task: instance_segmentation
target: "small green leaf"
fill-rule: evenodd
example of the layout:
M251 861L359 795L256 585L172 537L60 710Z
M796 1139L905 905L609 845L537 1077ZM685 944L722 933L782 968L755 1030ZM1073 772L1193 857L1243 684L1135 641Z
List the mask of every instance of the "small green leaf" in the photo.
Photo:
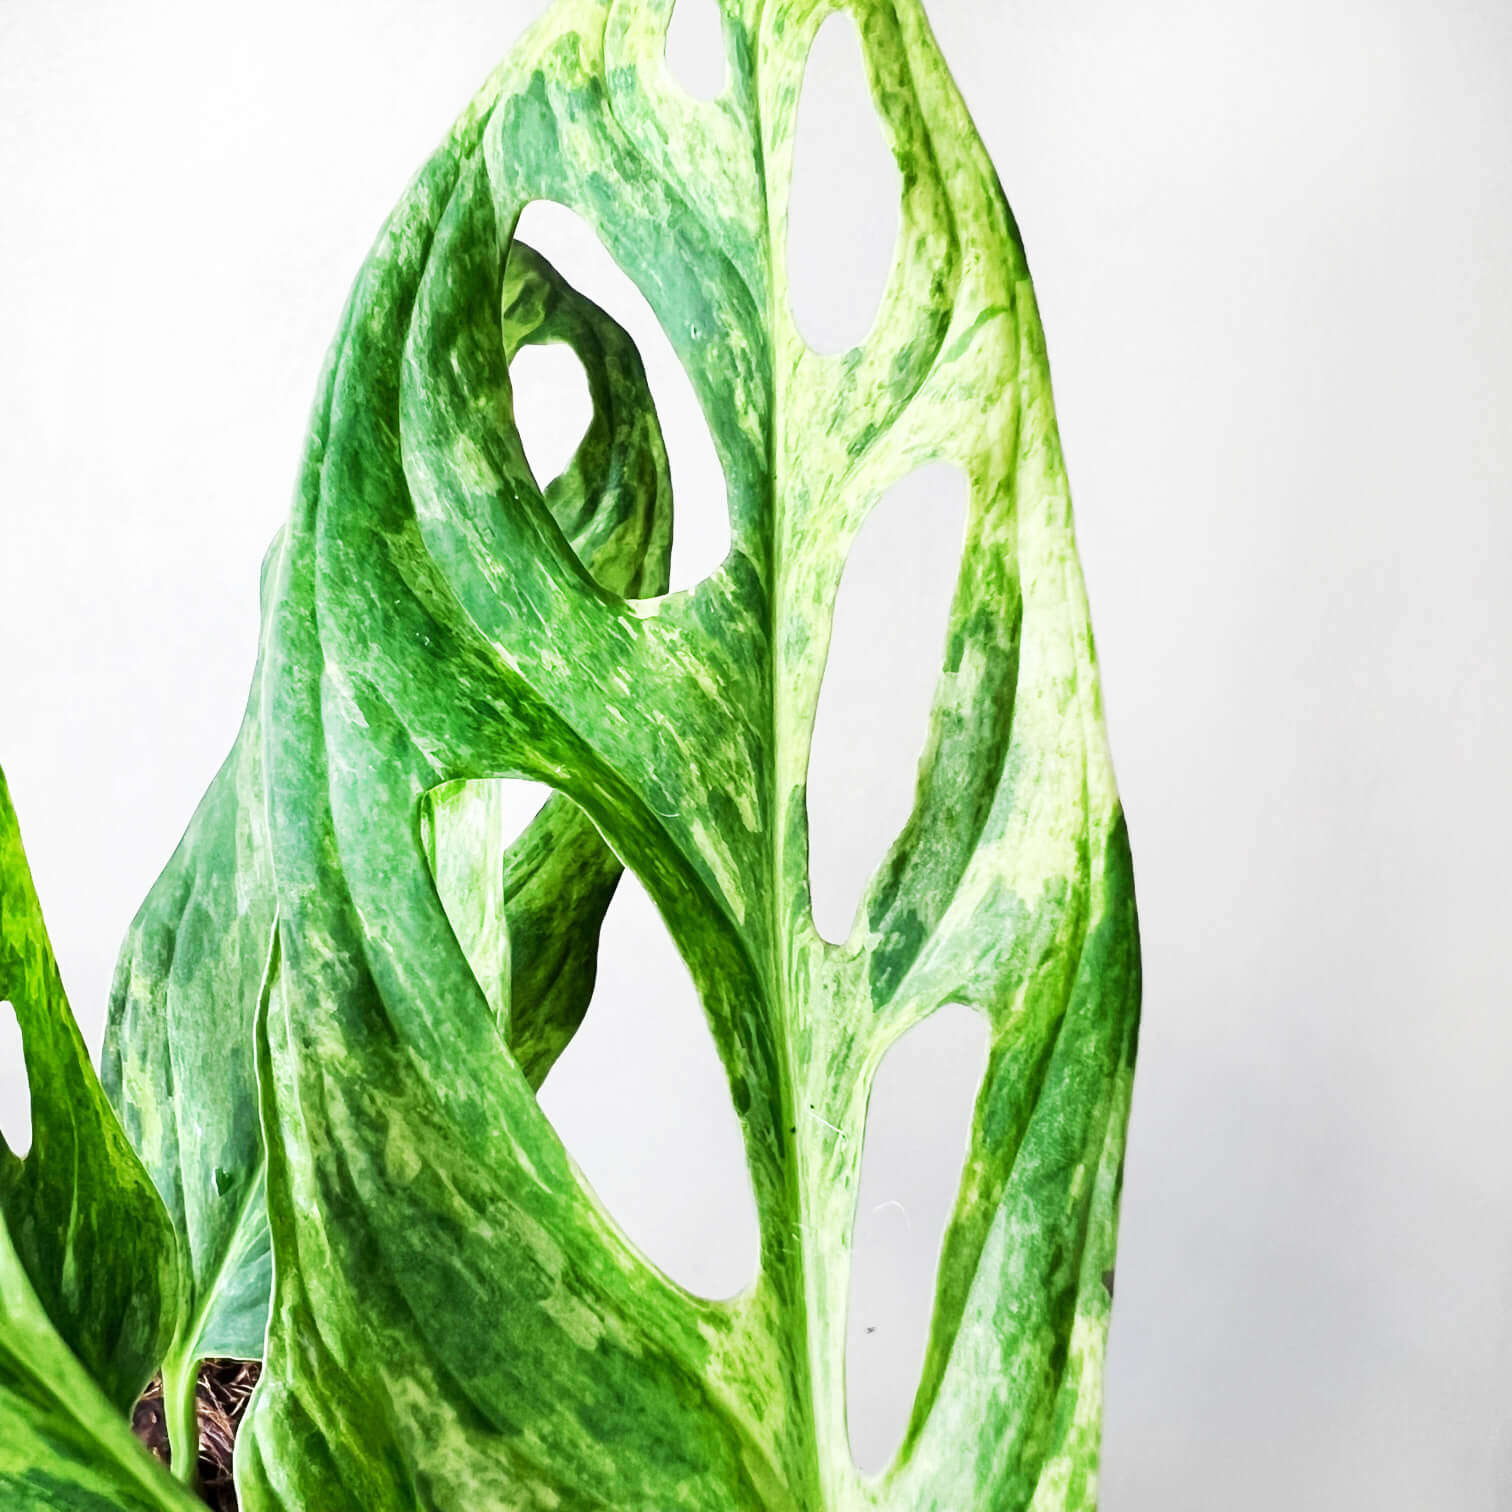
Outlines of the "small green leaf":
M19 1161L0 1141L0 1208L18 1260L46 1316L109 1400L128 1412L162 1358L171 1331L178 1291L176 1245L161 1203L108 1105L68 1005L34 890L7 784L0 772L0 999L12 1003L21 1030L32 1097L33 1139L27 1159Z
M173 1512L192 1506L131 1435L127 1415L163 1355L172 1329L179 1284L177 1251L169 1218L109 1108L68 1006L36 898L5 776L0 772L0 999L12 1003L21 1028L32 1098L33 1139L25 1161L0 1143L0 1503L10 1512L55 1510Z

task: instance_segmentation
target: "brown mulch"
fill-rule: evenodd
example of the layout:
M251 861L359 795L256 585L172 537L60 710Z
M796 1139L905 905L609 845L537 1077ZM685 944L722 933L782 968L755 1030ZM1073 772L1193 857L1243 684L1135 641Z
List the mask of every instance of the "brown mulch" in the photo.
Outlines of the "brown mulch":
M202 1363L197 1384L197 1412L199 1432L198 1491L202 1500L216 1512L237 1512L238 1504L232 1476L232 1463L236 1437L261 1370L259 1362L212 1358ZM166 1465L170 1459L160 1376L149 1385L134 1409L132 1427L137 1437Z

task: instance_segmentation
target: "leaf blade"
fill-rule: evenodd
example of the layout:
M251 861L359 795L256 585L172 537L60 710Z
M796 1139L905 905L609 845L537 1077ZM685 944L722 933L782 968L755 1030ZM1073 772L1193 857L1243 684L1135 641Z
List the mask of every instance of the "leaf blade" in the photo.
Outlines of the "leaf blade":
M335 396L297 504L269 622L267 789L287 986L267 1014L263 1083L278 1301L243 1486L253 1508L503 1499L665 1506L1090 1508L1106 1299L1138 1009L1137 923L1038 315L1017 228L915 0L856 0L873 91L904 177L904 235L878 322L864 346L831 359L806 351L788 317L782 252L795 85L828 3L730 6L731 90L707 109L673 96L656 59L664 9L564 0L533 30L412 187L365 267L333 359ZM743 1123L762 1226L762 1278L729 1310L677 1294L633 1253L574 1173L529 1095L555 1044L513 1040L515 961L472 962L427 869L418 814L438 787L519 775L556 786L645 880L698 983ZM509 420L509 234L526 202L558 198L586 217L652 303L698 392L728 476L734 546L724 567L689 594L632 603L586 571L537 485ZM805 773L835 585L865 513L896 476L935 459L954 462L971 480L971 522L915 813L869 890L857 939L827 947L808 917ZM869 1080L890 1043L946 1000L983 1014L996 1046L941 1273L925 1380L900 1460L877 1482L858 1477L846 1441L843 1364L850 1233ZM480 1333L465 1360L458 1314Z
M168 1216L109 1108L67 1003L28 866L8 785L0 771L0 996L12 1003L22 1032L33 1109L33 1141L24 1161L0 1144L0 1487L6 1507L174 1512L193 1506L133 1439L125 1418L168 1345L179 1282L179 1259Z

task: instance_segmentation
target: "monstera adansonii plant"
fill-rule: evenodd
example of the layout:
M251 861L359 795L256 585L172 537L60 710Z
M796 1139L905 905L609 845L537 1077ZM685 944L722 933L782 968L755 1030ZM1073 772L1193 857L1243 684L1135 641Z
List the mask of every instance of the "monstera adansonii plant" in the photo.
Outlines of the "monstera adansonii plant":
M264 1361L237 1451L236 1487L249 1512L488 1512L492 1509L1055 1512L1095 1505L1102 1371L1140 989L1129 850L1109 758L1040 323L1020 241L993 169L914 0L848 0L902 184L901 235L878 319L862 346L833 357L809 349L790 315L786 215L796 107L812 39L838 0L722 0L729 80L717 100L694 100L668 75L664 46L673 0L558 0L492 77L406 192L359 275L323 377L292 513L264 562L261 652L240 737L132 927L119 964L98 1080L65 1002L7 795L0 784L0 989L23 1029L35 1124L29 1156L0 1156L0 1504L10 1511L198 1506L132 1439L125 1414L159 1368L180 1465L191 1467L195 1370L210 1355ZM535 1096L590 1004L598 929L624 866L650 890L696 982L742 1128L761 1234L758 1278L731 1300L690 1296L637 1253L580 1177ZM810 916L805 776L837 582L867 510L899 477L940 460L970 480L969 517L916 801L841 945L820 938ZM852 1226L869 1088L888 1047L945 1003L980 1013L991 1033L912 1416L893 1464L863 1477L848 1450L844 1362ZM732 544L723 566L688 592L666 593L672 513L666 453L638 354L624 332L513 236L522 209L556 200L584 217L652 305L696 389L727 478ZM567 342L587 370L595 415L573 461L544 491L531 475L513 417L510 358L536 342ZM555 790L524 834L508 834L497 795L504 776Z

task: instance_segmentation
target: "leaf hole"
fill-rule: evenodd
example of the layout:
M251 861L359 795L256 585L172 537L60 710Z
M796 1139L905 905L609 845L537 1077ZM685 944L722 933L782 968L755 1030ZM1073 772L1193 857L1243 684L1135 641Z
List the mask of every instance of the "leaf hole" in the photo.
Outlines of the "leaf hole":
M682 88L694 98L712 100L722 92L727 80L727 61L724 44L722 16L717 0L676 0L666 39L666 57L669 69Z
M663 433L670 467L674 507L670 587L673 592L691 587L719 568L729 551L730 535L727 489L721 464L691 381L644 294L614 260L591 227L571 209L551 201L534 201L522 212L516 236L545 257L578 292L594 302L626 330L639 351Z
M639 879L627 872L606 918L600 942L598 985L584 1024L540 1089L540 1103L600 1200L636 1246L670 1278L697 1296L730 1297L753 1282L759 1259L758 1225L740 1128L727 1080L691 976L659 913Z
M30 1151L32 1139L32 1120L31 1099L22 1032L12 1002L0 1000L0 1138L17 1158L25 1158Z
M593 411L587 376L576 354L561 343L532 343L521 348L510 365L515 421L533 475L542 491L568 467L591 421Z
M901 180L872 100L859 36L849 12L836 12L821 26L810 52L798 109L788 227L788 272L792 315L806 342L818 353L838 353L862 343L874 324L889 281L901 222Z
M916 471L894 486L873 508L851 548L837 594L828 655L816 713L808 775L811 892L815 926L826 939L841 941L849 934L863 887L912 811L921 748L937 686L961 558L969 501L966 476L951 465L936 463Z
M942 1240L958 1197L976 1098L987 1065L988 1028L981 1016L957 1004L945 1005L907 1033L887 1054L874 1080L870 1096L855 1223L847 1336L847 1411L852 1455L862 1472L877 1473L893 1458L901 1444L920 1379L930 1326Z

